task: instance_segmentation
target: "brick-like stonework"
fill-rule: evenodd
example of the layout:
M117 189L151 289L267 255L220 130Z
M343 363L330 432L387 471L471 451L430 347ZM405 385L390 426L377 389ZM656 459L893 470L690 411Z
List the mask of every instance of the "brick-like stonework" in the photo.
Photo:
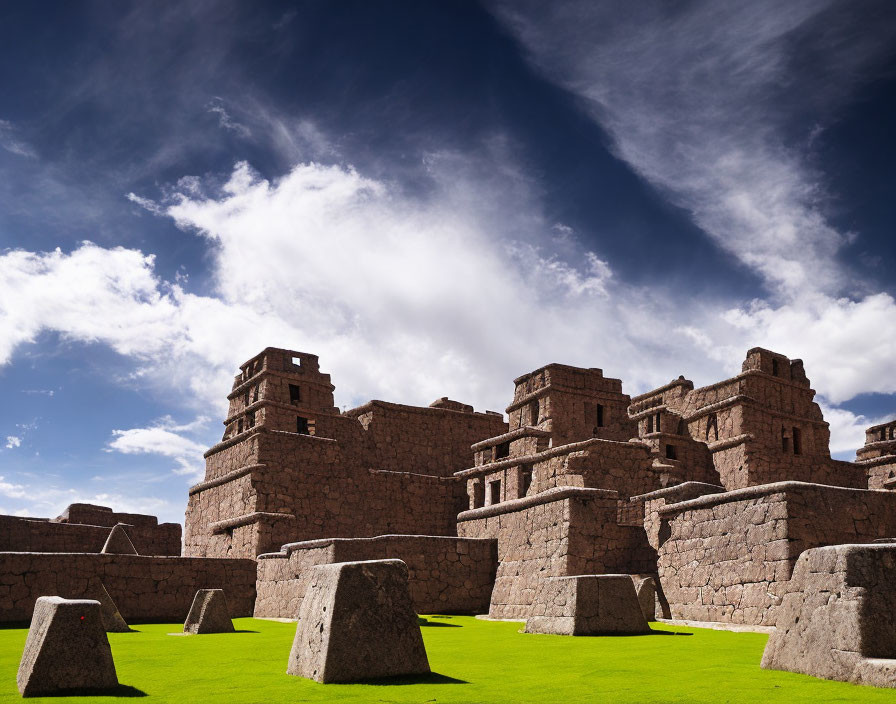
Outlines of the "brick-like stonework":
M417 613L479 614L488 610L497 564L497 541L431 536L386 535L373 538L319 540L285 545L280 553L262 554L258 560L257 598L255 608L255 617L296 618L309 581L311 568L316 565L367 560L401 559L408 567L408 588Z
M115 523L124 523L127 533L139 554L148 555L179 555L181 551L181 525L172 523L158 524L156 517L131 514L112 513L111 509L92 511L82 504L71 519L64 515L56 519L26 518L10 516L0 516L0 552L12 551L33 552L80 552L100 553ZM90 524L80 523L87 520L102 521ZM88 507L92 509L102 509L102 507Z
M466 537L497 538L499 564L488 614L494 618L527 618L540 580L545 577L608 573L649 573L654 567L654 554L647 543L643 528L617 524L618 494L612 491L571 487L558 487L534 496L480 509L470 510L459 515L458 533Z
M860 490L797 482L780 482L658 506L653 502L664 502L663 497L650 502L652 512L658 512L659 524L650 534L658 553L658 574L673 617L701 621L716 621L770 626L775 625L782 597L786 591L799 554L810 548L841 543L864 542L896 535L896 494L883 491Z
M234 616L251 616L254 607L256 571L255 561L246 559L208 559L99 554L31 553L0 553L0 622L25 622L29 620L38 596L58 595L68 598L91 598L90 590L91 580L100 579L126 621L148 621L181 622L185 619L197 590L201 588L221 588L226 591L229 605Z

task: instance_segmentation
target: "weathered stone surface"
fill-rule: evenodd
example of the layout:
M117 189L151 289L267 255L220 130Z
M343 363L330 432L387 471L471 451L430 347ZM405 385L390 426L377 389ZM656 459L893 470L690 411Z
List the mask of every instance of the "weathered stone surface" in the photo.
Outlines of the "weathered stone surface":
M379 560L322 565L311 569L311 580L303 601L296 634L289 660L287 673L324 682L348 682L402 675L424 674L430 671L417 617L412 605L407 586L407 567L401 560Z
M128 632L131 630L127 623L121 615L118 608L103 584L99 579L92 579L88 586L88 591L93 599L97 600L100 604L101 609L101 613L104 629L108 632Z
M124 524L116 524L112 529L101 551L104 554L138 554L134 546L129 537Z
M184 632L194 634L223 633L235 632L228 609L223 589L202 589L197 591L184 625Z
M118 685L113 659L102 620L100 603L94 600L68 600L53 596L38 598L17 676L18 689L23 696L53 695L79 689L108 690Z
M785 670L831 679L896 688L896 590L896 546L884 544L869 545L839 545L808 550L800 556L781 607L776 630L770 637L762 659L762 668Z
M526 622L525 632L564 635L633 634L650 633L649 627L640 606L631 575L581 575L566 577L553 577L544 579L538 587L531 612Z
M258 561L257 595L254 615L258 617L297 618L310 576L310 569L319 564L384 559L402 559L408 567L408 587L416 612L424 614L480 614L488 611L497 565L496 540L435 536L388 535L371 538L344 538L309 541L285 545L279 553L262 554Z
M87 588L92 579L100 579L123 617L130 622L141 620L173 622L182 621L189 610L197 590L201 588L220 588L226 591L233 617L252 616L255 598L256 564L252 559L158 557L134 555L39 553L0 553L0 622L22 622L30 619L36 598L49 594L58 594L68 598L96 598Z
M633 579L639 604L646 620L651 621L656 619L656 601L657 597L656 582L655 578L651 576L647 577L640 577L633 575Z

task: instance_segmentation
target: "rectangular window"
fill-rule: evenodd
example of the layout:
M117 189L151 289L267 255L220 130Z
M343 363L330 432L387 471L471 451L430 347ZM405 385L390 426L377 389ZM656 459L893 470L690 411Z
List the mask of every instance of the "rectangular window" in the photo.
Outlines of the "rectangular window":
M792 435L793 453L796 455L800 455L802 450L801 443L801 430L797 427L793 427L792 431Z
M501 443L494 448L494 459L497 460L509 457L510 451L510 445L509 441L507 442Z
M604 407L600 404L596 404L596 423L597 427L604 427Z
M666 458L674 460L677 459L676 450L674 445L667 444L665 447L665 452Z
M653 414L647 416L646 433L654 433L654 418Z
M787 453L790 451L790 439L787 435L786 430L782 425L781 434L782 452Z
M495 505L501 502L501 479L492 481L488 482L489 494L489 505Z
M480 480L476 480L473 485L473 504L472 508L480 508L484 506L485 500L485 488L483 482Z
M239 418L237 424L237 434L242 433L243 431L243 422L242 418Z
M309 434L309 426L308 419L304 417L298 416L297 419L297 434L307 435Z
M300 387L293 384L289 384L290 403L297 406L301 401L301 394Z
M255 423L255 412L249 412L246 416L246 425L247 429L254 427Z
M292 364L298 367L301 367L301 358L299 357L292 357Z
M244 397L244 406L248 406L250 403L250 392L248 388L245 392Z
M532 477L533 475L531 467L525 467L520 470L520 477L519 498L525 497L527 495L532 482Z
M253 395L253 403L258 401L259 397L259 391L260 385L256 385L254 388Z
M539 403L537 399L529 403L529 425L534 426L538 424L539 418Z
M779 363L778 359L774 358L772 360L772 372L773 376L778 376L779 374Z

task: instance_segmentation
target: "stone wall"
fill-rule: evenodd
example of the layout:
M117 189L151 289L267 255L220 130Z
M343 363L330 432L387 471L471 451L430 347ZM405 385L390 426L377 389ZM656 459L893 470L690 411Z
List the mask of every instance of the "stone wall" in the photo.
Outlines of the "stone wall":
M655 570L655 554L647 543L643 527L617 525L618 493L606 490L568 487L558 487L536 495L462 513L458 517L458 534L466 537L497 538L499 563L488 615L495 618L526 618L539 581L542 577L603 573L649 573Z
M201 588L224 588L232 617L250 616L254 608L256 569L254 560L208 559L122 555L48 553L0 553L0 622L25 622L30 619L36 599L41 596L58 595L67 598L85 598L89 580L97 578L101 580L124 618L129 621L145 621L180 622L185 619L196 591Z
M36 518L24 518L12 516L0 516L0 552L60 552L97 553L101 551L114 523L89 525ZM139 554L176 556L181 554L181 526L173 523L157 524L153 517L152 521L141 520L138 525L126 524L125 529ZM129 517L122 514L112 514L118 517ZM140 516L130 515L132 519Z
M797 482L780 482L663 505L663 497L648 502L648 534L656 547L659 578L673 617L705 621L716 621L770 626L775 624L780 603L800 553L810 548L841 543L862 543L896 535L896 493L852 489ZM658 515L658 525L651 528L650 516Z
M497 565L497 549L495 541L433 536L386 535L373 538L320 540L285 545L281 552L261 555L258 562L257 598L255 608L255 617L297 618L309 577L308 570L314 565L365 560L401 558L407 565L409 572L409 590L417 613L449 613L474 614L487 612Z

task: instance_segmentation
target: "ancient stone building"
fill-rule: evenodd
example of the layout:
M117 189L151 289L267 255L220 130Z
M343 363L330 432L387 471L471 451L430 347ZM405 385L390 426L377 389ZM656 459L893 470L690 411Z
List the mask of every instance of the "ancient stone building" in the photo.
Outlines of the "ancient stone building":
M230 406L222 441L206 453L206 479L191 489L186 518L185 554L190 556L251 557L280 549L285 543L322 538L370 537L390 533L456 536L456 515L465 505L464 487L452 475L467 464L471 445L482 438L506 431L507 425L498 413L474 413L472 408L444 398L425 408L375 401L341 414L335 406L329 375L320 373L317 356L269 347L243 365L229 396Z
M801 553L812 548L896 538L896 420L870 428L854 463L830 458L829 431L801 362L761 348L749 350L739 375L698 389L684 377L629 399L620 382L597 369L551 364L517 378L507 417L443 398L426 408L375 401L342 413L334 406L332 383L314 355L269 347L243 365L231 389L223 439L206 453L206 478L189 490L183 555L172 545L174 531L145 518L77 505L54 521L0 517L10 527L0 557L0 620L20 620L46 590L72 591L70 576L102 579L126 618L162 617L188 607L196 586L224 588L236 614L296 618L314 566L339 562L397 558L407 563L409 592L417 612L488 613L495 618L527 618L544 578L604 574L655 575L660 613L666 617L770 626L777 622ZM123 523L139 555L98 555L113 525Z

